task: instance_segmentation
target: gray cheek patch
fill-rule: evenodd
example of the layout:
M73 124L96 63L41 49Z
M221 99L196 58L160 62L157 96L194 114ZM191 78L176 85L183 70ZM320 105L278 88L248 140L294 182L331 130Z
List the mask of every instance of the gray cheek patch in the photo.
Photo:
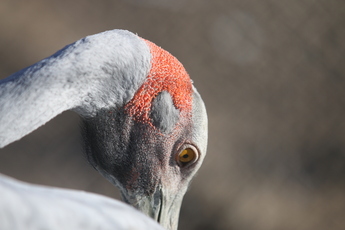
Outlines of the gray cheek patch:
M172 99L170 95L167 91L162 91L153 101L151 110L150 117L152 120L152 124L157 128L163 133L168 133L172 131L176 124L179 118L179 110L175 108Z

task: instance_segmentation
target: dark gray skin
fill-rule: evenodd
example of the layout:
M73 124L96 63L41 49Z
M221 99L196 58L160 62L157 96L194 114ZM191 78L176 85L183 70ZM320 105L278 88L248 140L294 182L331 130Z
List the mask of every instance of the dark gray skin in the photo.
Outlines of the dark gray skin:
M167 229L177 229L179 212L183 197L193 176L200 166L206 153L207 131L207 121L205 108L199 95L194 88L193 101L193 115L186 122L179 118L179 112L172 106L172 102L167 96L161 96L167 100L162 100L159 95L155 100L152 107L151 116L153 126L149 124L136 121L125 112L124 108L117 108L99 111L95 117L84 120L84 135L87 157L92 166L118 187L124 200L155 219ZM197 160L184 164L178 161L178 154L186 147L193 148L197 153ZM179 125L183 127L175 129L171 128ZM164 113L156 111L165 111Z

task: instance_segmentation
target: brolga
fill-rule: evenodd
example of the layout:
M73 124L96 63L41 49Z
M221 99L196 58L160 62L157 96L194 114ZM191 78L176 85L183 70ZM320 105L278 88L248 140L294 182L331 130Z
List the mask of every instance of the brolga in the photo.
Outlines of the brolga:
M173 230L177 229L179 213L183 197L193 177L200 167L206 154L207 138L207 117L204 103L183 66L174 56L152 43L130 32L122 30L113 30L86 37L62 49L51 56L8 77L0 82L0 148L23 137L66 110L73 110L81 116L82 124L82 135L84 140L86 156L91 165L107 179L119 188L124 201L160 223L164 228ZM146 229L139 224L127 227L126 219L130 219L133 211L133 222L148 222L147 229L160 229L158 225L132 208L112 199L79 191L50 188L26 184L2 175L0 182L0 229L22 229L25 225L31 227L27 229L110 229ZM110 225L102 227L105 222Z

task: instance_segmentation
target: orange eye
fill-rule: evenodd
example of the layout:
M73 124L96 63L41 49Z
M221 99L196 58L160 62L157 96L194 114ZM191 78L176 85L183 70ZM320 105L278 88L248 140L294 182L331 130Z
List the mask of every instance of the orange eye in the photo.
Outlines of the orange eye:
M194 150L190 148L187 148L183 150L179 155L179 161L183 164L185 164L190 162L194 160L195 160L196 156L196 154Z

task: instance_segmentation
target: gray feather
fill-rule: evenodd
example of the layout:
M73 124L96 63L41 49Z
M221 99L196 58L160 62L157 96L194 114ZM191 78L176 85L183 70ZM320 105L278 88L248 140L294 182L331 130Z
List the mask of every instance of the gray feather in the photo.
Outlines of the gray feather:
M168 133L172 131L175 126L175 125L179 118L179 110L175 108L172 99L170 95L167 91L162 91L153 101L150 116L153 122L153 125L157 128L162 132L164 133Z

